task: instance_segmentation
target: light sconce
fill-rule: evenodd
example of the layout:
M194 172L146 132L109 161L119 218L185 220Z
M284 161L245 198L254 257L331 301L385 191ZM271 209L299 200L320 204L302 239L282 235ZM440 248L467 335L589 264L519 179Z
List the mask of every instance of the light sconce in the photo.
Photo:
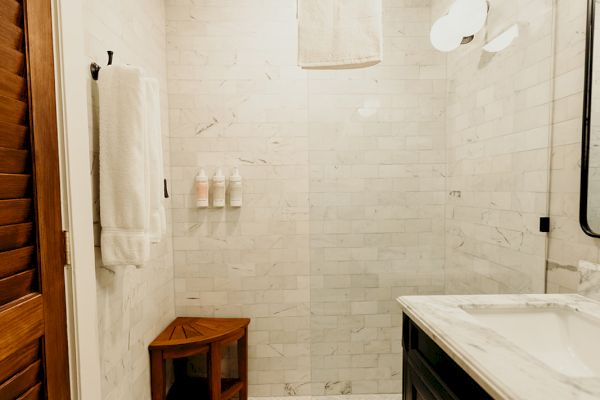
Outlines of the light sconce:
M444 52L449 52L458 48L461 44L465 44L471 42L476 34L484 27L487 18L489 6L486 0L455 0L448 13L440 18L433 24L430 35L430 39L433 46L438 50Z
M494 53L499 52L507 48L515 39L519 37L519 26L516 24L514 24L505 31L491 41L483 47L483 50L490 53Z

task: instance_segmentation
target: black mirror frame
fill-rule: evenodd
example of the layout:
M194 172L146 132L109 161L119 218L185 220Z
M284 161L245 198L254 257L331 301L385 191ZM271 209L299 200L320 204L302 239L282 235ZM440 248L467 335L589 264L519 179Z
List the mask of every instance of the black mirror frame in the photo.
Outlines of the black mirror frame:
M595 15L595 0L588 0L586 31L585 75L584 97L582 146L581 169L580 202L579 219L582 230L589 236L596 238L600 238L600 233L594 232L589 225L588 216L589 165L590 149L591 136L590 138L591 104L591 98L593 86L593 63L594 41Z

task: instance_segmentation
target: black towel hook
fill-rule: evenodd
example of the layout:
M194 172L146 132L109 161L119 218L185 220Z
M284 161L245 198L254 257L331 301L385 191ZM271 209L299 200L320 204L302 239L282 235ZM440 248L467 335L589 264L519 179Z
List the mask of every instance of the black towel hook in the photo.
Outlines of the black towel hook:
M90 69L93 80L98 80L99 73L101 68L97 63L93 62L90 66ZM109 50L108 52L107 50L108 56L108 64L106 65L112 65L113 55L113 51Z

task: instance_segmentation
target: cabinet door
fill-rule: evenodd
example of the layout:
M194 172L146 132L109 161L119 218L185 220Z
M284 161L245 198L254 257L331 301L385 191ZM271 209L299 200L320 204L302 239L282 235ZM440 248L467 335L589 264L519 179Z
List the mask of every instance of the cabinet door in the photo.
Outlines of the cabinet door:
M460 400L448 387L431 367L427 363L419 353L415 351L404 352L404 356L406 360L407 372L405 376L406 381L404 387L405 393L404 398L407 400Z
M424 385L420 382L420 378L409 368L404 376L403 393L403 400L427 400L433 398L432 394L424 388Z
M476 400L492 400L490 396L424 332L405 315L403 323L403 398L407 400L457 400L461 399Z

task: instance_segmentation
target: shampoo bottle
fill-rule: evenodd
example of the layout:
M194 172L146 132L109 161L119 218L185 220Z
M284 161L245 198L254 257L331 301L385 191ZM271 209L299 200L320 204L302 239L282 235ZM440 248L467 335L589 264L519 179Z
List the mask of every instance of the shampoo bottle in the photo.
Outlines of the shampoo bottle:
M225 178L220 167L215 174L213 178L213 207L217 208L221 208L225 206Z
M203 168L197 175L195 179L196 191L196 206L199 208L207 208L209 204L209 186L208 179Z
M230 189L230 207L242 207L242 179L240 175L237 166L230 177L230 181L229 185Z

